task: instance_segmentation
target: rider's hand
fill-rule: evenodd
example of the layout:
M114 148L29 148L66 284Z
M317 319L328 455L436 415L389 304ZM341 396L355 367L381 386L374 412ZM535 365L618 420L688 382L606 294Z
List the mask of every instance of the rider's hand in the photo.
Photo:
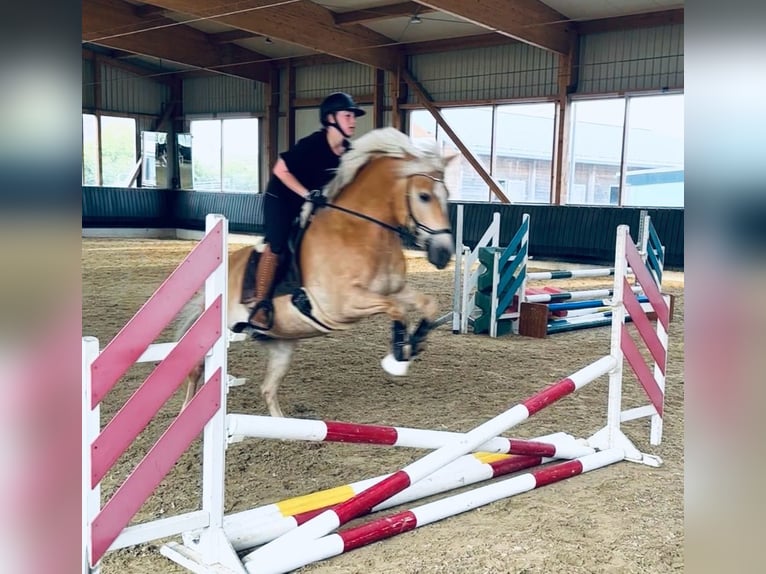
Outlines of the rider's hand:
M311 202L318 207L326 205L327 199L320 189L314 189L309 192L306 197L306 200Z

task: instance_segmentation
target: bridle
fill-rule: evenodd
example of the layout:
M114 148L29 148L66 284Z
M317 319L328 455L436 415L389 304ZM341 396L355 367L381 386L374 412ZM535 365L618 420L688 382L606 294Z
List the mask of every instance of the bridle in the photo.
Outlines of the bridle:
M337 210L374 223L398 235L403 240L408 240L414 243L417 243L417 234L412 232L408 226L393 226L370 216L332 203L325 203L323 206ZM434 229L420 222L415 216L412 210L411 200L412 196L411 189L411 180L413 177L420 176L430 179L434 182L444 184L444 180L423 172L407 175L408 184L406 192L407 201L408 217L413 222L415 229L418 229L433 237L442 234L451 234L450 228Z

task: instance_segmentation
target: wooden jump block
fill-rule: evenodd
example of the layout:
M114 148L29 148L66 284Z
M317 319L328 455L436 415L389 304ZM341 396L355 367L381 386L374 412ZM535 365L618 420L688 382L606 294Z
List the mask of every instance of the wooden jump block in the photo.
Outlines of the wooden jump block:
M522 302L520 307L519 328L519 335L537 338L547 338L549 312L547 304Z

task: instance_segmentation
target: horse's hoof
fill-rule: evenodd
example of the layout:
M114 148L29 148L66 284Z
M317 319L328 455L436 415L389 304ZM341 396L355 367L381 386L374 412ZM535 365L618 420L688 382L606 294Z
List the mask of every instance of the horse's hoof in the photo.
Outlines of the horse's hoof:
M408 361L397 361L392 354L388 353L381 361L382 368L389 374L395 376L402 376L406 375L410 362Z

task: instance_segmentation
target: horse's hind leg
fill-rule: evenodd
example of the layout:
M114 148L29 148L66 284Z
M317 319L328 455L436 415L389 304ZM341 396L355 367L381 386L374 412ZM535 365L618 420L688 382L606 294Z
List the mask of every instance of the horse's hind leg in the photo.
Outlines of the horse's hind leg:
M204 370L204 362L199 362L188 375L186 380L187 384L185 398L181 410L183 410L189 403L196 393L198 386Z
M289 340L270 340L264 344L268 350L269 356L265 378L261 386L261 393L267 405L271 416L280 417L284 416L279 404L277 396L278 389L288 370L292 360L293 353L297 345L297 341Z

